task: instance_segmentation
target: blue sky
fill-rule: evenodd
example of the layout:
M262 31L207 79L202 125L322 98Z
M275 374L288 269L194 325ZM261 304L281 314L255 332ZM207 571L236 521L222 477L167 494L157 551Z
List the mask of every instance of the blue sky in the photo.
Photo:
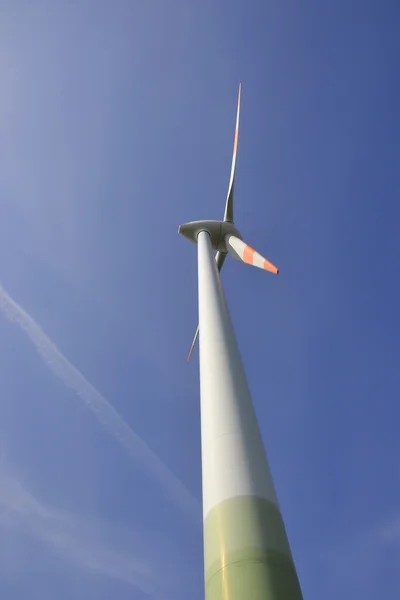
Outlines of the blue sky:
M189 366L184 363L197 321L196 249L177 234L177 224L199 218L222 218L229 176L238 82L243 81L241 122L235 191L236 220L245 240L280 267L279 279L227 259L222 276L304 594L307 600L394 597L400 588L399 351L400 318L399 243L400 144L398 62L400 51L400 11L395 1L267 2L43 0L36 1L0 2L0 281L3 287L0 320L0 596L9 598L84 599L203 598L202 565L198 352Z

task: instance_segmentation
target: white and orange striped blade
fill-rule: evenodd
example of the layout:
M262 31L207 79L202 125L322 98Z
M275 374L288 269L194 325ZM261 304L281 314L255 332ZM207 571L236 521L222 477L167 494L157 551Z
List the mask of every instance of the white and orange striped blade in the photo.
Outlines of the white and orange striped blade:
M227 249L230 255L235 259L265 270L275 274L279 274L279 269L252 248L237 237L229 234L226 238Z
M233 153L229 185L224 216L224 221L234 222L233 213L233 206L234 186L235 170L237 149L238 143L239 123L240 109L241 87L241 82L239 85L237 111L235 133L234 138Z

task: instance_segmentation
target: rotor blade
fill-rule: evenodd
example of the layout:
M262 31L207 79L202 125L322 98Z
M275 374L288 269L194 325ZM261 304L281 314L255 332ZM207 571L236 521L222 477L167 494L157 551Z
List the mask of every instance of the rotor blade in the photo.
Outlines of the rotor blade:
M218 269L218 271L221 271L223 265L226 257L227 255L227 253L223 253L219 251L216 252L215 258Z
M237 237L229 234L226 238L226 242L228 251L233 258L275 274L279 274L279 269L252 248Z
M219 271L221 271L222 266L223 266L227 253L223 253L219 251L216 252L215 258L218 270ZM188 362L189 362L194 348L199 334L199 327L198 325L194 336L193 341L188 354L187 361Z
M198 337L199 331L199 325L198 325L194 336L193 341L188 354L187 359L187 363L189 362L194 348Z
M233 153L230 178L228 191L225 209L224 217L224 221L234 222L233 213L233 208L234 186L235 171L236 157L238 140L239 124L240 108L241 86L241 82L239 85L238 100L236 121L236 125L234 138Z

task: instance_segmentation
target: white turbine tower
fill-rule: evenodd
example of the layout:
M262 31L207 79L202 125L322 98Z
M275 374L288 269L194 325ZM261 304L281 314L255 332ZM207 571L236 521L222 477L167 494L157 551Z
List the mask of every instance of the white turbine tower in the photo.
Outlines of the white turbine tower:
M231 173L223 221L197 221L179 226L179 233L198 245L198 276L199 324L189 354L189 359L200 330L200 375L201 423L204 563L206 600L302 600L302 595L279 506L234 331L220 280L219 273L228 252L234 258L277 274L279 269L242 241L241 235L234 225L233 210L234 179L238 137L241 85L239 91ZM217 251L214 258L213 249Z

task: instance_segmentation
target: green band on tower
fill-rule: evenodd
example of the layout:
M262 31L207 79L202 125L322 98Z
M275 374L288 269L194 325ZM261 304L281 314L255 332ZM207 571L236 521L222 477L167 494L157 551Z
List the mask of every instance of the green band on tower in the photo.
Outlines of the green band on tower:
M251 496L227 499L213 508L204 521L205 586L207 600L302 600L302 594L290 550L283 521L279 510L275 504L267 500Z

